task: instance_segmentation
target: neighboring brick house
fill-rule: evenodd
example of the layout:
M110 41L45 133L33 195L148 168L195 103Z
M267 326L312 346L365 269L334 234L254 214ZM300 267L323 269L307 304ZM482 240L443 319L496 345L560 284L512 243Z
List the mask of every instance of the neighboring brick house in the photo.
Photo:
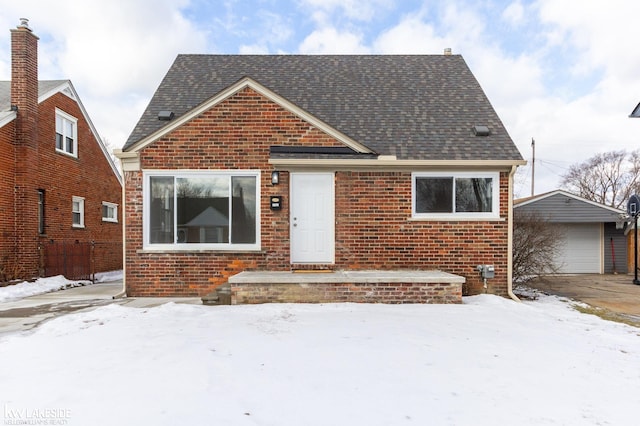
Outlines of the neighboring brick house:
M73 247L64 248L63 243L86 247L85 256L91 256L90 267L92 272L122 269L122 225L121 214L122 182L119 172L92 124L71 82L67 80L38 81L38 38L29 27L26 19L19 26L11 31L11 81L0 81L0 280L26 279L44 275L48 265L54 263L54 247L58 253L63 249L69 253ZM73 265L67 265L68 271L73 276Z
M403 278L417 272L437 270L462 277L464 294L489 293L511 295L511 229L513 173L524 161L490 103L460 55L257 56L215 55L178 55L118 156L122 162L125 184L125 289L129 296L202 296L231 281L232 302L341 300L407 302L433 300L424 294L442 292ZM253 291L240 282L243 271L283 272L271 281L253 273ZM494 265L495 277L484 283L477 265ZM290 271L340 271L333 274L285 274ZM283 291L285 283L302 285ZM355 280L350 272L363 271Z

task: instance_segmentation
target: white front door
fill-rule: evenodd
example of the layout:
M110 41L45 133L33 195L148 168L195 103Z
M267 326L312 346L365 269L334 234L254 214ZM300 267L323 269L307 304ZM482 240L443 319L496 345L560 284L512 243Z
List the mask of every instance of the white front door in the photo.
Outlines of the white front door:
M334 173L291 173L290 206L290 237L291 263L334 263L335 228L334 178Z

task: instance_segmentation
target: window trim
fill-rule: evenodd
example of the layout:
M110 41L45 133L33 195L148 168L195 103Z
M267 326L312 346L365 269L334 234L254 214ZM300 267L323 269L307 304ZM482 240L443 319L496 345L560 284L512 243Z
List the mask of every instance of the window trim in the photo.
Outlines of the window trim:
M105 222L118 223L118 204L104 201L102 203L102 207L105 207L113 209L114 218L106 217L105 217L103 208L102 211L102 221Z
M45 205L46 193L44 189L38 189L38 231L39 235L46 235L45 210Z
M75 228L84 228L85 226L85 220L84 222L85 217L84 210L85 198L83 197L76 196L72 196L72 227ZM73 213L79 213L80 217L80 223L78 224L74 222ZM77 211L76 212L73 208L73 204L75 203L78 202L79 204L79 210Z
M423 220L493 220L500 219L500 172L413 172L412 175L411 187L412 219ZM421 213L416 212L416 178L453 178L455 186L455 179L460 178L492 178L492 212L481 212ZM453 202L455 206L455 190L454 192Z
M69 152L64 149L66 142L65 135L63 132L63 149L59 149L57 146L57 141L54 141L55 145L55 149L57 153L63 154L74 158L78 158L78 134L77 125L78 119L67 113L57 108L55 110L55 116L56 122L54 122L56 138L58 133L57 130L57 120L58 116L72 123L72 128L73 152ZM63 129L64 127L64 120L63 122Z
M143 170L143 251L179 251L183 252L214 251L236 251L241 252L261 250L261 171L256 169L228 170L221 169L207 170L162 169L164 170ZM251 176L256 178L256 242L252 244L210 243L150 243L150 199L151 195L150 186L150 178L160 176L179 178L217 176ZM177 205L175 190L174 192L174 205ZM177 208L173 213L177 219Z

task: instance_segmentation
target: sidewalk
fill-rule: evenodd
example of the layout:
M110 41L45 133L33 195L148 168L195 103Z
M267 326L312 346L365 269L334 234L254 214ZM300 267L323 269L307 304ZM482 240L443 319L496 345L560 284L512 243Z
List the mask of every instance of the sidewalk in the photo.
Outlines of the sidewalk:
M120 281L100 283L42 294L0 303L0 335L12 332L31 330L47 320L70 313L84 310L88 310L114 303L130 307L141 308L157 306L168 302L197 304L201 304L201 298L113 298L121 293L124 284Z

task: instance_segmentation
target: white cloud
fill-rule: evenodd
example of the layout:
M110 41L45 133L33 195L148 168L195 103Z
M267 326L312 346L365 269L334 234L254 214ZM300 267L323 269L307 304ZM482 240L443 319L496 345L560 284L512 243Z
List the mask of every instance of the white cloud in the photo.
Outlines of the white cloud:
M399 53L408 54L434 54L443 53L444 49L452 46L453 40L445 36L436 35L433 26L423 21L421 15L417 14L406 17L395 26L381 33L374 43L376 52L387 54L395 54Z
M64 0L53 2L24 1L19 7L8 1L2 0L0 4L4 17L15 16L14 22L6 24L6 18L0 20L6 30L0 29L0 43L3 47L0 51L0 79L10 79L9 29L14 28L19 22L18 18L24 16L30 18L30 26L39 38L39 79L70 79L73 83L99 133L115 147L122 146L157 86L178 53L202 52L206 50L207 42L205 35L181 15L181 8L188 4L187 0L145 0L132 2L124 0L106 2L94 0L79 2Z
M357 0L301 0L301 4L312 9L314 19L319 23L325 25L330 23L330 16L338 14L343 14L347 19L357 21L369 21L377 14L386 13L395 3L390 0L371 0L367 1Z
M517 26L523 22L525 13L524 8L520 0L516 0L507 6L502 13L502 18L512 26Z
M304 39L299 48L300 53L307 54L365 54L370 53L370 49L363 45L361 35L349 32L340 32L336 29L330 27L314 31Z

